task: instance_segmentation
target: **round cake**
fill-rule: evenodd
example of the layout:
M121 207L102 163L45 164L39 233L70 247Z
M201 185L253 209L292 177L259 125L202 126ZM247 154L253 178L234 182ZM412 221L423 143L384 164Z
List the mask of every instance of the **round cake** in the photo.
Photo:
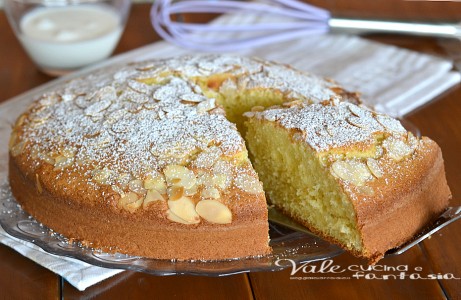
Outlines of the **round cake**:
M103 69L86 76L69 81L39 97L17 120L10 139L9 181L14 195L23 208L39 221L57 232L86 245L104 250L161 259L189 259L214 260L266 255L270 253L266 199L262 184L250 161L243 137L249 129L258 137L253 126L245 127L243 113L261 111L274 105L286 108L310 106L323 117L321 106L329 105L340 112L341 106L327 104L346 102L359 111L357 94L346 91L333 82L283 65L258 59L233 56L200 55L136 63ZM407 239L445 206L449 195L440 154L435 150L432 160L422 158L429 166L422 172L444 177L437 181L431 175L424 183L429 186L436 184L441 193L421 216L399 239L399 243ZM360 253L357 246L353 252L374 260L392 245L396 244L389 235L385 243L371 244L367 241L366 252ZM352 207L346 195L342 204L349 207L350 217L353 221L359 208L369 216L358 221L372 220L373 205L371 200ZM274 177L267 176L272 162L255 158L258 168L268 180L265 184L272 184ZM320 128L313 128L312 134L320 141L327 139ZM346 136L337 136L344 145L358 142ZM270 151L289 157L294 154L276 148ZM340 165L342 169L363 169L363 165ZM427 203L418 193L410 203ZM342 126L342 122L326 122L316 126ZM354 244L362 241L360 227L354 237ZM271 175L296 177L298 173L276 173ZM366 149L361 147L352 149L354 155ZM381 201L378 205L380 213L385 204ZM278 196L267 186L272 198ZM356 127L369 126L365 121ZM406 209L404 215L412 213L411 209ZM418 187L421 181L415 181L414 188ZM390 124L395 121L382 118ZM340 241L347 248L348 242ZM299 198L295 201L311 201ZM361 192L370 191L362 187ZM291 132L292 127L283 129ZM254 143L250 136L247 141ZM253 156L260 154L255 150Z

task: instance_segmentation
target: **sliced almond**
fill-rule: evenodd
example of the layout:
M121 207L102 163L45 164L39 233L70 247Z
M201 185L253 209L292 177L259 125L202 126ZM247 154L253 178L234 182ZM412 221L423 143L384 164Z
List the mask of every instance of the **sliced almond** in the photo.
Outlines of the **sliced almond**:
M54 165L55 161L55 160L50 154L40 153L38 155L39 158L49 164Z
M183 220L189 223L195 224L200 222L200 218L196 211L195 210L195 206L194 202L188 197L184 196L179 199L175 201L168 201L168 206L172 213L174 214Z
M133 212L137 210L141 206L143 202L143 198L141 197L137 194L133 192L129 192L119 199L119 204L122 208L131 212Z
M192 104L196 104L206 100L208 99L205 96L194 93L186 93L188 94L184 94L179 97L181 101L182 102L187 104L191 103Z
M166 214L168 219L171 221L178 223L184 224L187 225L195 224L196 223L191 223L184 220L179 217L172 212L170 211L172 210L167 210Z
M357 186L357 191L361 194L368 196L372 196L374 195L374 191L372 187L368 186L364 185L366 186Z
M186 189L192 188L196 183L197 180L195 176L194 172L183 166L179 165L168 165L163 171L168 185L175 185L184 187Z
M403 127L399 121L393 118L386 115L379 114L375 114L375 119L387 130L391 132L404 133L406 133L406 129Z
M202 186L202 185L206 187L213 187L214 185L213 180L212 182L213 175L205 172L203 172L197 176L197 185Z
M357 117L361 117L365 115L365 110L362 108L356 105L352 104L349 103L347 106L350 112Z
M127 173L122 173L116 180L117 183L121 185L119 186L125 187L129 184L132 179L132 178L131 174Z
M215 108L216 106L215 99L211 98L213 99L208 99L199 103L198 104L196 108L198 114L201 114L209 111Z
M195 185L193 187L188 189L184 189L184 195L188 196L192 196L196 194L198 189L198 187L199 186Z
M143 181L138 179L133 179L135 180L131 180L128 185L129 190L138 194L144 195L147 191L143 186Z
M373 175L378 178L381 178L383 175L383 173L378 163L375 159L371 158L368 158L366 162L368 167Z
M384 151L383 147L379 146L377 146L376 149L375 154L375 158L379 158L383 156L384 155Z
M37 147L32 147L30 150L30 156L32 159L36 159L39 158L40 151L39 150Z
M414 150L417 148L419 140L410 132L408 132L407 135L407 142L411 149L412 148Z
M352 159L350 160L340 161L336 161L332 164L331 168L332 170L332 174L340 178L357 186L362 186L367 181L373 178L371 173L366 164L358 160Z
M387 138L387 139L383 141L383 146L386 150L386 152L388 156L396 161L399 161L403 159L413 153L414 149L413 149L400 139L399 139L392 136Z
M143 202L143 208L147 208L147 207L155 202L159 201L163 201L165 200L161 194L158 191L154 190L148 190Z
M22 114L16 121L14 127L17 128L23 125L24 122L27 117L25 114Z
M204 199L219 199L220 197L220 193L218 189L214 187L207 187L203 189L201 193L201 198Z
M25 141L20 141L20 142L16 144L12 147L10 151L12 156L15 157L21 154L23 151L25 147L26 143Z
M120 195L121 197L125 196L125 194L124 190L117 185L112 185L111 187L113 191Z
M103 184L108 184L109 182L109 178L111 174L111 172L108 168L104 168L102 169L97 169L93 170L92 175L92 179L98 183Z
M225 190L226 189L230 186L230 182L229 178L230 177L225 174L214 174L212 177L212 182L214 185L215 186L221 190Z
M164 176L163 175L159 173L154 173L156 174L151 174L147 175L143 182L144 188L149 190L153 189L157 190L160 194L165 194L167 188Z
M32 122L37 123L35 124L39 125L43 123L50 118L52 114L52 110L50 109L43 109L39 111L38 111L33 114L31 114Z
M262 186L260 182L256 177L244 173L242 174L237 174L239 175L235 178L234 183L237 187L248 193L252 194L256 194L264 192Z
M175 201L180 199L184 194L184 187L180 186L172 186L167 189L168 200Z
M365 121L359 117L351 116L350 116L346 118L346 121L353 126L360 128L366 128L370 125Z
M66 146L68 147L64 147L61 151L61 153L64 157L71 158L75 156L77 150L76 148L71 146Z
M60 170L68 167L72 165L74 161L74 158L72 157L59 156L55 158L54 169L55 170Z
M88 116L99 116L101 112L107 109L112 105L112 101L108 99L103 99L99 101L92 104L86 108L85 109L84 113Z
M203 218L209 222L219 224L230 224L232 221L232 213L228 207L222 203L218 201L214 200L200 200L197 204L195 209L199 216Z

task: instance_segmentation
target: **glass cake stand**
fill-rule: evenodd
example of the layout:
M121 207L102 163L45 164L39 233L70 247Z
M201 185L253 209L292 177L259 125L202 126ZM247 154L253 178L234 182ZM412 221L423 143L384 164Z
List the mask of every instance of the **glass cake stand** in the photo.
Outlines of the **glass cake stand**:
M281 226L269 223L270 227L270 245L273 250L271 255L255 258L247 258L230 260L208 261L185 261L153 259L116 253L106 253L99 250L83 246L77 242L71 242L65 237L55 232L38 222L22 209L13 196L8 183L2 183L0 187L0 223L4 230L12 236L35 244L50 254L74 258L100 267L138 271L158 275L172 275L183 274L192 275L223 276L246 272L261 271L271 271L280 270L291 267L293 262L297 264L332 258L342 253L342 249L323 240L313 234L297 232Z

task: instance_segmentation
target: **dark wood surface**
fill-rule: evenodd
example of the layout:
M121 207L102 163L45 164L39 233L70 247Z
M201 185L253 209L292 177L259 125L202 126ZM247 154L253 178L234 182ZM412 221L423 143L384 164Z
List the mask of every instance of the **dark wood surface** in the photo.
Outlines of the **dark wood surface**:
M354 278L344 280L334 279L338 274L306 273L298 272L295 277L311 276L317 279L301 280L290 279L290 270L278 272L260 272L217 278L194 276L180 276L158 277L141 273L124 272L84 291L80 292L56 275L27 259L5 246L0 245L0 299L53 299L57 298L74 299L168 299L172 298L187 299L369 299L461 299L461 280L437 279L391 279L386 280ZM461 88L457 86L439 97L429 104L407 116L423 133L437 141L443 150L448 181L453 193L452 205L461 205ZM461 2L377 0L373 1L353 0L314 0L310 2L330 9L336 16L361 16L379 18L434 20L461 20ZM424 277L430 274L452 274L461 279L461 223L457 222L403 255L383 259L378 265L389 268L408 268L407 274L416 273ZM11 31L4 14L0 11L0 102L8 99L52 79L38 71L25 53ZM159 40L148 20L150 4L137 4L133 6L126 30L115 53L120 53ZM447 57L446 52L438 39L394 36L366 36L371 39L419 51ZM365 262L346 254L333 259L332 264L343 269L365 267ZM365 272L379 275L400 273L392 270L387 272L378 270ZM340 275L347 277L357 273L349 270ZM195 16L199 21L210 17ZM317 262L309 265L320 267L322 263ZM330 279L319 279L326 276Z

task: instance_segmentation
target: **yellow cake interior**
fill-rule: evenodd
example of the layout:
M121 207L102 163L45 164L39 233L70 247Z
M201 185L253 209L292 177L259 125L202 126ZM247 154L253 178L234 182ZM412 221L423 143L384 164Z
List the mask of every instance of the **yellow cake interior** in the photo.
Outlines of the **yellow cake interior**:
M278 90L264 89L243 89L236 86L236 79L225 75L226 74L219 74L214 77L196 79L198 83L202 88L205 95L210 98L215 98L218 104L223 107L226 113L226 118L230 121L236 124L239 131L243 136L246 129L243 124L245 118L243 116L244 113L250 111L257 106L267 107L281 104L287 101L286 97ZM231 86L227 85L226 82L232 82ZM215 87L217 81L220 85Z
M227 118L236 125L245 138L251 150L252 161L271 203L291 214L297 220L308 220L308 226L333 238L354 251L360 252L362 247L359 233L356 227L355 214L352 205L331 174L320 164L319 157L305 145L293 143L291 137L287 131L267 122L252 120L244 125L244 113L250 111L257 106L268 107L284 103L286 99L280 91L255 89L241 90L234 88L227 88L222 84L224 80L233 80L222 75L218 78L197 79L207 97L213 97L225 109ZM209 82L221 82L219 90L210 85Z
M293 143L289 132L270 122L263 122L254 118L245 123L248 130L246 135L247 143L254 157L253 164L263 182L264 188L272 204L290 214L297 220L306 220L309 227L333 238L351 250L360 252L362 248L359 231L356 227L355 214L351 202L336 182L335 178L321 164L319 158L315 152L307 146L301 143Z

